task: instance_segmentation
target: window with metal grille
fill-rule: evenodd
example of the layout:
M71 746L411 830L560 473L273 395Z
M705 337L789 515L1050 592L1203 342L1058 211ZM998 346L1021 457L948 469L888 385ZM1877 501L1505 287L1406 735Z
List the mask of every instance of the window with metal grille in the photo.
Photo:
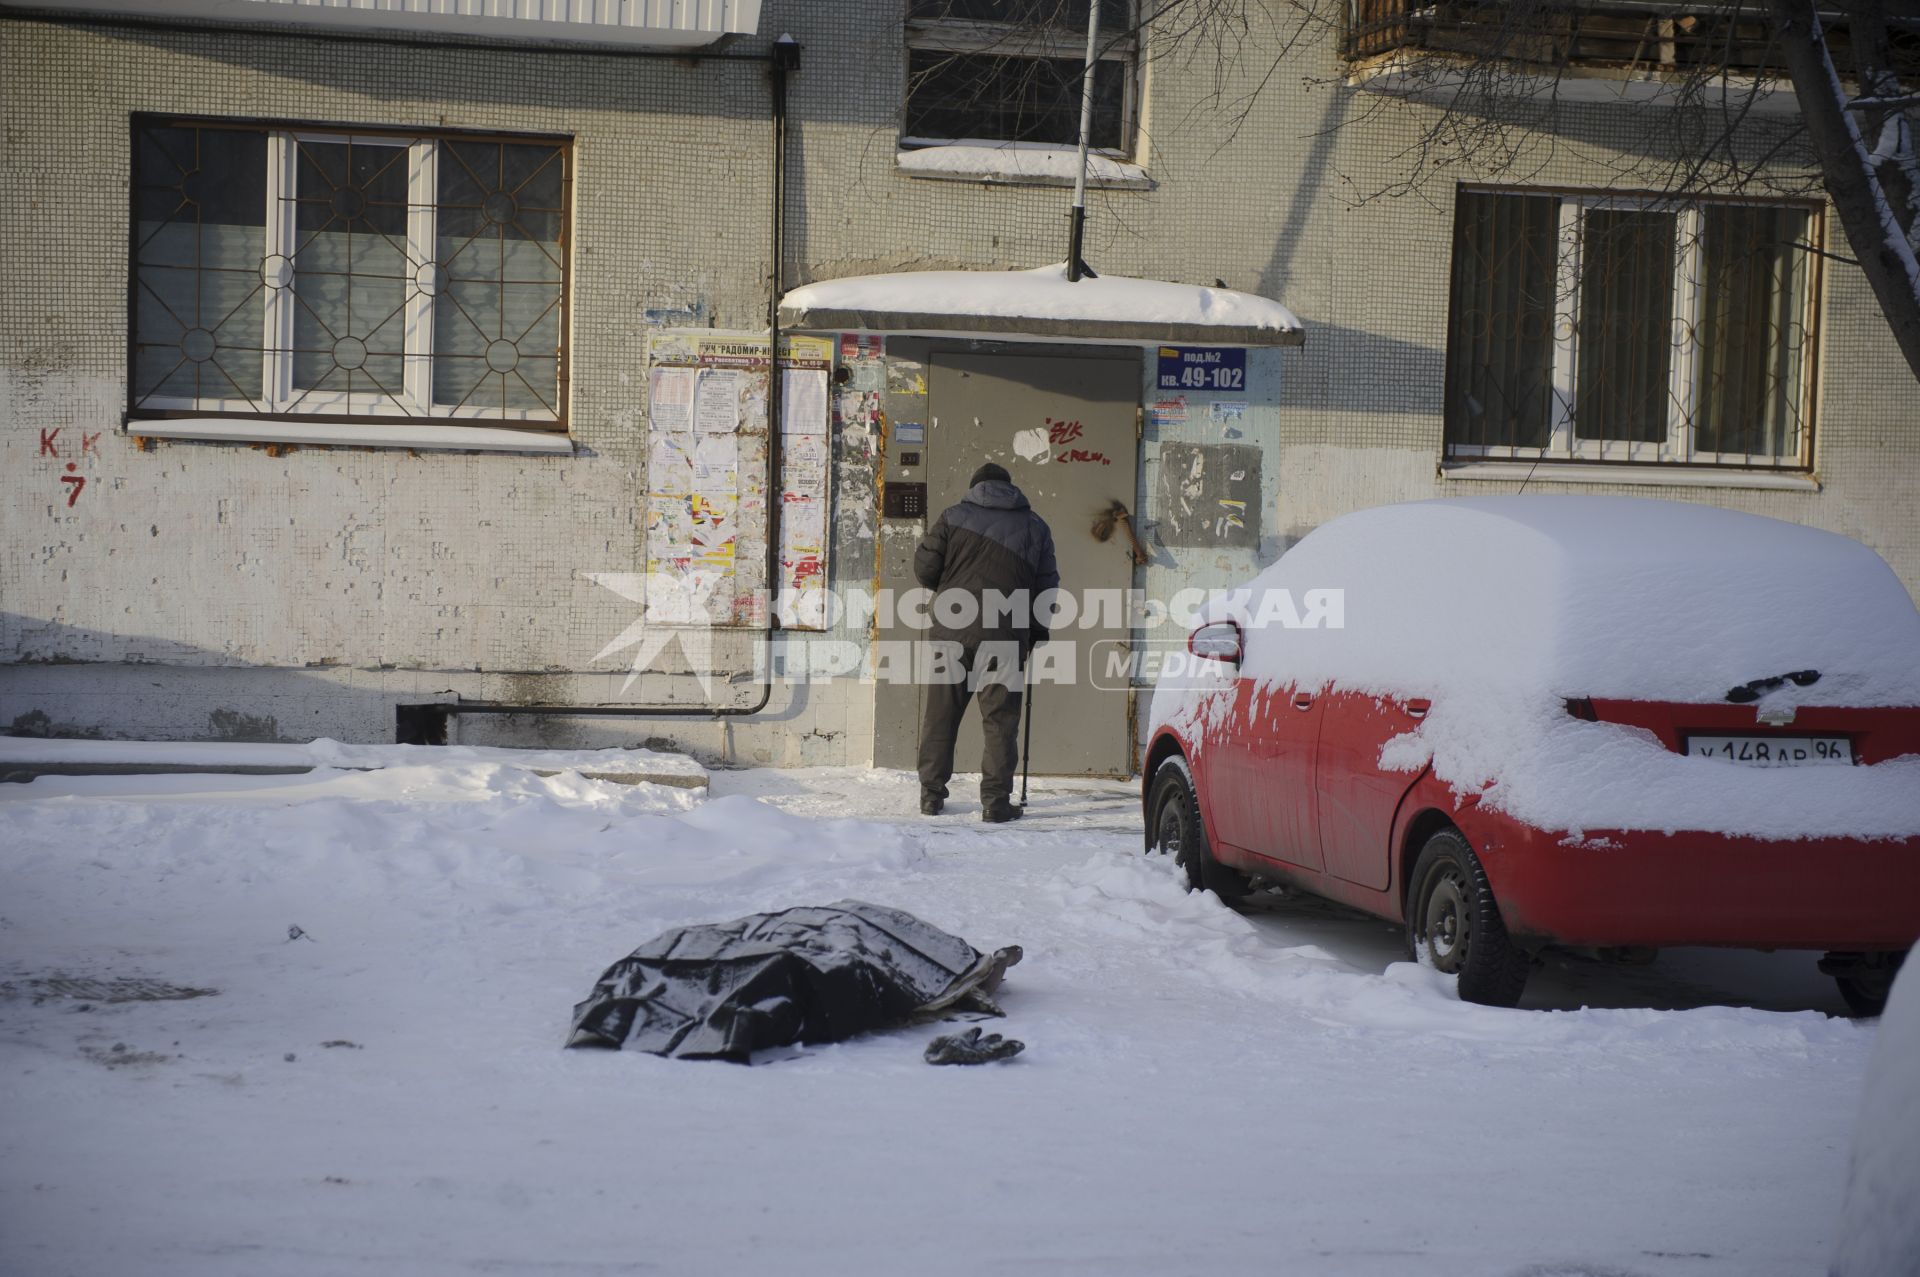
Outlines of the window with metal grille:
M912 147L966 141L989 141L1068 146L1078 144L1089 0L912 0L907 14L908 82L902 145ZM1095 72L1091 146L1116 155L1131 150L1137 44L1131 0L1101 0L1101 21Z
M570 146L563 140L141 118L134 125L129 408L134 417L223 414L329 420L487 420L550 428L565 426Z
M1552 459L1805 468L1810 462L1812 322L1817 280L1819 211L1803 205L1737 201L1677 202L1606 195L1462 189L1458 194L1452 268L1445 403L1447 453L1452 458Z

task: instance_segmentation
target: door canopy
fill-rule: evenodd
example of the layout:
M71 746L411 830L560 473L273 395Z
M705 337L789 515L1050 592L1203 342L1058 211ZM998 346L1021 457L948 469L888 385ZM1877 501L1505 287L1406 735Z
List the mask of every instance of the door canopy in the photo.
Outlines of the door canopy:
M1267 347L1303 344L1305 331L1299 320L1280 303L1258 295L1221 288L1105 275L1069 282L1064 264L1012 272L928 271L852 277L809 284L786 294L780 305L780 322L786 328L813 331L861 331L924 335L964 335L996 340L1077 341Z

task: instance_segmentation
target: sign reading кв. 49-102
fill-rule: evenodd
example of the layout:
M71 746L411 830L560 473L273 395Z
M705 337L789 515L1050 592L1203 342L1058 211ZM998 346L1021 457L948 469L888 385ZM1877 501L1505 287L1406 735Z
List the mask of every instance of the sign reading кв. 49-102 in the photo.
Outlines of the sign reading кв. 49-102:
M1158 353L1158 390L1198 390L1244 392L1246 388L1246 350L1242 348L1205 348L1160 346Z

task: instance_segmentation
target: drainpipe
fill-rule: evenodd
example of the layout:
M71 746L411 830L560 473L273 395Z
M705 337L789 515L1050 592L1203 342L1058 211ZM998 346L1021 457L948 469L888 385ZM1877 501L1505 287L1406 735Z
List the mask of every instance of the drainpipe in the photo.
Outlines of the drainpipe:
M403 744L446 744L451 717L475 714L593 717L692 718L752 717L764 711L770 702L773 683L771 646L778 627L776 582L779 574L779 540L776 520L781 513L783 378L779 355L781 333L778 307L784 292L786 161L788 130L787 76L799 68L801 45L789 34L782 34L767 55L771 80L771 162L769 356L766 552L767 615L765 637L767 675L756 701L744 706L519 704L495 702L453 702L396 706L396 741Z

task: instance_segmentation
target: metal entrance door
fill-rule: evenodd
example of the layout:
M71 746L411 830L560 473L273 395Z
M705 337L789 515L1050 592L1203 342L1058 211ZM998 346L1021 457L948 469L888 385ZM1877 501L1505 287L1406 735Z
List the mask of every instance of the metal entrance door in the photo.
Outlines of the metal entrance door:
M1124 528L1100 543L1090 530L1097 516L1115 501L1132 504L1137 486L1137 420L1141 374L1137 357L933 354L929 373L928 520L964 496L969 476L989 460L1004 466L1052 530L1063 588L1080 601L1104 599L1094 626L1079 614L1037 655L1031 770L1036 774L1125 776L1131 769L1127 624L1122 603L1133 578L1133 561ZM970 709L958 738L955 760L960 771L976 771L983 747L977 713Z

